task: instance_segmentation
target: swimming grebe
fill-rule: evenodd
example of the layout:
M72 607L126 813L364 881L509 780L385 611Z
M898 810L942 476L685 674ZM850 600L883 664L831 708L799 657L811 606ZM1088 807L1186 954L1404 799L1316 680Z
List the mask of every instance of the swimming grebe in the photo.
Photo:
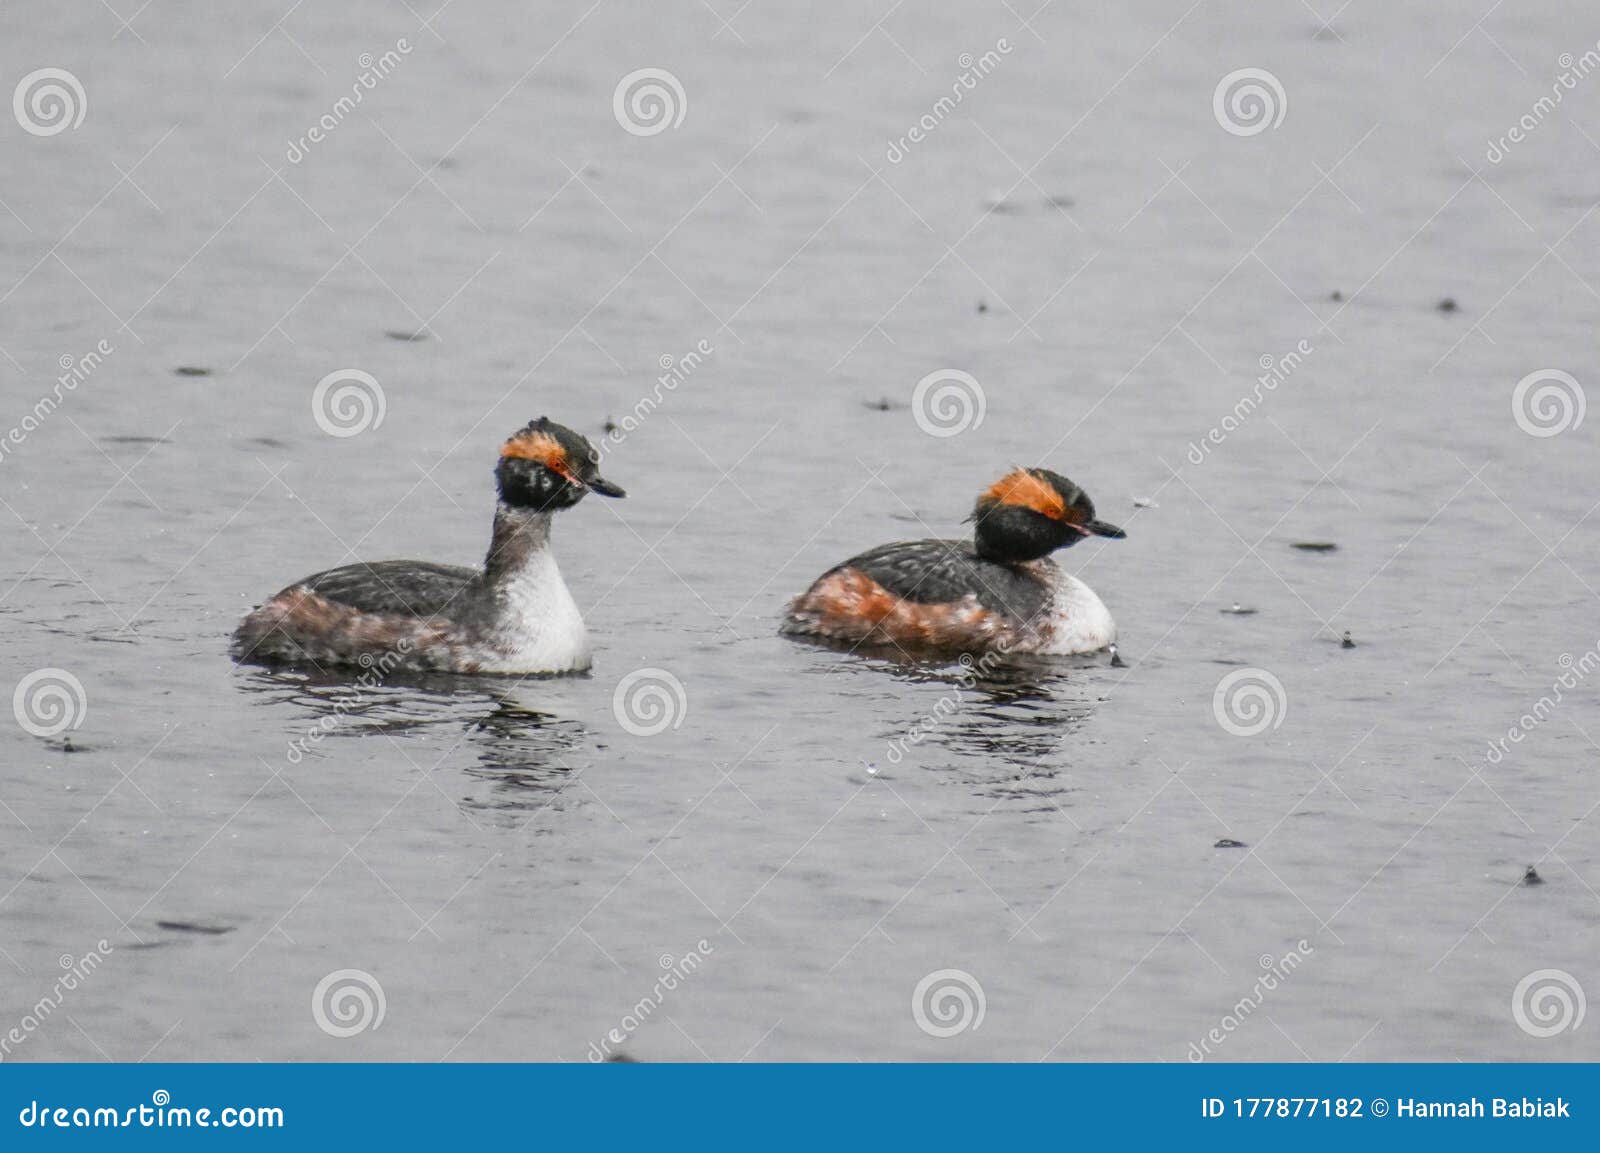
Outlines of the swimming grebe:
M1097 652L1115 643L1116 626L1107 608L1085 583L1060 569L1048 555L1092 535L1122 540L1124 530L1099 520L1087 494L1067 478L1043 468L1018 469L1000 479L980 496L970 520L975 522L974 541L928 540L887 544L857 556L828 571L791 604L781 629L784 634L855 645L894 646L910 652L966 653L992 651L1063 655Z
M234 635L234 656L239 660L326 664L358 664L366 668L517 674L560 673L587 670L591 661L585 627L578 609L562 579L548 544L552 514L576 504L588 492L622 498L624 490L598 476L599 454L585 437L542 417L511 436L501 448L496 474L499 495L491 545L482 570L410 560L355 564L318 573L289 586L246 617Z

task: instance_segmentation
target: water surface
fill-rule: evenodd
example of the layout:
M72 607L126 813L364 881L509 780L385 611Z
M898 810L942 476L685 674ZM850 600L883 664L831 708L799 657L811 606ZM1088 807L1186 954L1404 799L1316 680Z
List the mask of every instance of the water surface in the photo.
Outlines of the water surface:
M1600 33L1585 4L1349 6L1327 28L1303 5L1046 6L1024 27L1010 6L861 5L710 7L458 0L432 18L370 1L296 6L152 4L122 29L103 7L24 2L0 13L6 83L47 65L72 71L89 101L80 127L36 137L5 121L0 342L8 429L102 340L113 349L1 463L0 615L10 687L44 667L70 671L88 701L78 728L48 738L0 725L0 1026L10 1027L101 939L110 956L9 1054L12 1059L585 1059L612 1028L636 1059L1184 1059L1290 950L1304 960L1210 1051L1218 1059L1599 1058L1594 1024L1540 1040L1516 1025L1512 990L1543 968L1600 991L1600 851L1593 681L1583 681L1496 764L1487 749L1596 646L1596 418L1541 438L1513 419L1513 388L1530 372L1559 368L1593 389L1600 300L1600 80L1585 79L1496 165L1485 154ZM593 675L559 680L396 680L356 694L340 679L233 666L225 645L241 613L300 575L360 558L475 562L487 544L497 441L544 412L593 436L661 393L605 464L630 497L564 513L555 544L597 646ZM796 645L774 635L786 599L840 558L895 537L956 536L976 493L1011 463L1046 464L1081 482L1130 536L1064 554L1119 618L1123 657L990 670L984 676ZM942 368L968 372L984 390L984 420L953 437L927 435L910 404L917 381ZM612 113L617 81L647 66L671 71L688 101L680 126L636 137ZM312 990L336 969L369 973L384 991L383 1024L343 1038L317 1027ZM1288 104L1277 127L1238 137L1212 114L1218 80L1247 66L1272 72ZM383 423L341 439L312 418L316 382L351 367L381 382ZM918 1027L912 990L946 968L983 989L983 1022L947 1038ZM1261 734L1234 736L1213 713L1219 681L1263 669L1283 687ZM619 681L648 668L682 684L663 732L633 735L613 708ZM287 153L400 38L412 50L295 163ZM1011 50L896 163L888 151L1002 37ZM1206 450L1201 443L1293 351L1294 369ZM632 1028L622 1024L691 951L704 960ZM668 389L656 380L704 342L711 350ZM326 717L331 731L296 761L289 748Z

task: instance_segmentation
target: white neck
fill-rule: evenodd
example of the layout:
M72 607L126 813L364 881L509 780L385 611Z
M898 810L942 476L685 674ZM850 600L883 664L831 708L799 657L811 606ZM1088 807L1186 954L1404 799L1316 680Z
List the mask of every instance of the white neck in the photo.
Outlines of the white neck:
M493 618L488 637L490 650L481 663L486 671L522 673L552 673L585 670L591 663L586 633L580 612L562 578L549 542L551 513L512 508L501 503L496 510L493 540L485 566L485 578L493 604Z

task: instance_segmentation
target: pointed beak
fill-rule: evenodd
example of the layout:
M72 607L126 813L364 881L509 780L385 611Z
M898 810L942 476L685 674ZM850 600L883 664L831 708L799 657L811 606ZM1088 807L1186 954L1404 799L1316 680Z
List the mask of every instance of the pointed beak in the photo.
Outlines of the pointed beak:
M597 475L589 479L587 483L587 488L600 495L613 498L621 498L626 496L625 489Z
M1110 523L1098 520L1094 520L1081 527L1086 533L1113 539L1124 539L1127 534L1123 529Z

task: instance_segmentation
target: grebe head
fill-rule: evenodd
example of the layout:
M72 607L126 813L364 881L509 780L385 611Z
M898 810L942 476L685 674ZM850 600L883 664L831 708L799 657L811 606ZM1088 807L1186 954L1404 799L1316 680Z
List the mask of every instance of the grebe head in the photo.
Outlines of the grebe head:
M1045 468L1018 468L1000 479L980 496L972 515L976 548L980 555L996 561L1019 562L1038 559L1092 535L1121 540L1126 534L1121 528L1097 519L1092 501L1084 491L1068 479Z
M625 490L598 475L599 453L585 437L542 416L511 436L502 447L496 471L501 501L511 507L547 513L571 507L591 491L607 497L625 497Z

